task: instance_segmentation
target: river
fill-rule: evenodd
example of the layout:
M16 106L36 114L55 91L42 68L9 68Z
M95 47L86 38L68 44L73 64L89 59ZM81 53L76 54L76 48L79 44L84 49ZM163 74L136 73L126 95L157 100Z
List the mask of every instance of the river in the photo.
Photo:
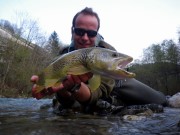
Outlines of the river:
M123 119L118 116L99 116L80 114L69 116L59 116L53 113L52 107L44 107L51 103L51 99L46 99L38 100L31 98L0 98L0 135L155 135L153 134L162 135L180 135L180 128L178 124L180 120L180 109L165 107L163 113L155 113L151 116L138 120L129 120Z

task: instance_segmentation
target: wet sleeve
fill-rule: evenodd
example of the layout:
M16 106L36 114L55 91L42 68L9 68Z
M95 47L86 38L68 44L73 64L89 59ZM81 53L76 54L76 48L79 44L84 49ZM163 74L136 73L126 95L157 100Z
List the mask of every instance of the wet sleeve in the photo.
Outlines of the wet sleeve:
M115 84L115 81L112 79L106 77L102 77L101 86L100 84L99 88L91 93L91 97L89 101L89 104L95 104L98 100L99 99L105 99L109 97L111 92L112 91Z

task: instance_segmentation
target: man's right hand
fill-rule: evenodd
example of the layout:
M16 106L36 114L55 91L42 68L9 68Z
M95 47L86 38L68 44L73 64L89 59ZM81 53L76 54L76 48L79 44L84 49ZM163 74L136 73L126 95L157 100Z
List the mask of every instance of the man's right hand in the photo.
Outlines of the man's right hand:
M65 89L68 90L72 89L76 84L81 84L81 82L87 83L86 82L94 75L90 72L80 75L67 75L67 78L62 82L64 83L62 83Z
M33 75L31 78L31 82L35 84L33 86L32 89L32 96L37 99L40 99L47 95L50 95L59 91L60 90L64 89L68 91L69 91L77 84L81 84L81 82L85 82L84 83L88 81L93 75L93 73L89 72L81 75L68 75L66 79L64 80L60 86L54 87L46 88L40 92L37 93L36 90L36 86L37 88L36 83L38 82L39 78L37 75Z

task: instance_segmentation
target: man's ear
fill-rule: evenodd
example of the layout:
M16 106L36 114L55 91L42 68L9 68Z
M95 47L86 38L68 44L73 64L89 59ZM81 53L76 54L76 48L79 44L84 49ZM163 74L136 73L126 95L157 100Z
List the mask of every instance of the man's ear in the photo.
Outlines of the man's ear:
M71 28L71 33L72 35L74 31L73 30L73 25Z
M73 25L71 28L71 40L73 40L73 32L74 34Z

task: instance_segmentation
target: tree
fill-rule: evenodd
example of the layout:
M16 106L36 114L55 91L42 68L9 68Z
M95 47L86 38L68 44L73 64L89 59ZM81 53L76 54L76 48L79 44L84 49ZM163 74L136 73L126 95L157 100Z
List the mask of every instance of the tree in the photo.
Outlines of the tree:
M147 64L148 63L153 63L153 58L152 60L153 57L152 56L151 47L147 47L149 48L143 50L143 54L142 63L146 64L145 63Z
M14 34L15 30L14 32L13 24L12 24L7 20L5 20L1 19L0 22L0 26L4 29L11 33L12 34Z
M158 44L152 44L151 46L144 50L143 54L143 58L141 64L142 65L137 66L135 62L132 68L137 75L137 78L141 81L156 89L160 89L163 93L172 95L179 91L180 85L179 83L180 79L180 53L179 44L177 44L172 40L163 40L162 43Z
M44 49L40 47L45 44L47 40L44 39L46 39L41 32L36 22L37 21L34 21L29 18L28 19L19 17L20 21L16 20L20 23L12 26L17 26L15 30L15 33L9 33L8 31L8 37L4 37L0 35L0 83L1 95L2 93L6 94L10 91L17 96L18 95L26 95L27 97L27 93L31 90L32 85L29 80L30 80L31 75L40 73L49 63L51 59L49 53L44 50ZM33 43L35 43L40 43L37 45Z
M153 58L153 61L156 62L161 62L165 59L164 56L164 51L160 45L153 45L152 48L152 52L153 56L152 54Z
M53 55L51 56L55 56L54 57L58 55L59 53L60 48L60 44L58 36L58 34L54 31L49 38L48 43L45 48L47 50Z
M171 40L167 42L168 46L167 51L166 49L167 53L167 60L168 60L175 64L178 64L179 60L180 60L179 47Z

